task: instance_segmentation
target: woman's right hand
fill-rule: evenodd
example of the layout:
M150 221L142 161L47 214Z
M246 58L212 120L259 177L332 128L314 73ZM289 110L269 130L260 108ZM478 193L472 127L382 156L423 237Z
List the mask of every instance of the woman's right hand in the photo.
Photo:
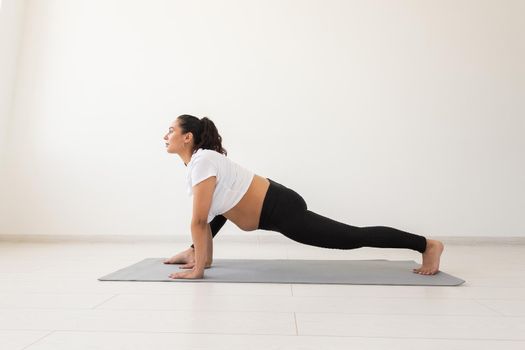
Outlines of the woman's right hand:
M163 261L164 264L190 264L195 263L195 254L194 250L191 246L190 248L175 255L174 256Z

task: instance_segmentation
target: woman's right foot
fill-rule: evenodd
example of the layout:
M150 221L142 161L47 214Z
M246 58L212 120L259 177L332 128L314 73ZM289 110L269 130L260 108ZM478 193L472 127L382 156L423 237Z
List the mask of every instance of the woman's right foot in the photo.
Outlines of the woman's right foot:
M423 254L423 262L421 267L413 270L414 274L415 273L426 275L433 275L438 273L439 269L440 257L444 249L443 243L437 240L427 239L427 244L425 252Z
M167 259L162 262L165 264L185 264L194 263L195 261L195 256L193 248L190 248L187 250L179 253L170 258Z

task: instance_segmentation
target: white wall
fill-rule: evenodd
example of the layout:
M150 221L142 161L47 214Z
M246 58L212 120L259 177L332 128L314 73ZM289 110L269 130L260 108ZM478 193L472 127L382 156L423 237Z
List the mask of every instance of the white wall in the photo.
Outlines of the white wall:
M191 202L185 191L185 168L179 157L165 153L162 137L171 121L179 114L187 113L214 119L231 159L300 193L314 212L354 225L386 225L428 236L525 236L525 223L521 216L525 206L524 165L525 38L524 1L367 1L282 1L192 1L41 0L28 2L9 148L8 211L0 227L1 234L169 234L189 236ZM224 230L239 230L229 222Z
M23 26L25 0L0 0L0 234L4 228L3 224L8 203L5 195L6 175L7 164L6 163L6 155L8 132L9 124L11 120L13 103L13 96L16 79L17 65L17 59L21 37L21 33Z

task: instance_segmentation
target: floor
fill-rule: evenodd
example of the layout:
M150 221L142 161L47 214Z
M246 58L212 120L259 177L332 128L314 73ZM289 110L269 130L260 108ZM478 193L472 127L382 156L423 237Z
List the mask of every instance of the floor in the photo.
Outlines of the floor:
M468 281L460 287L411 286L214 283L134 282L101 282L97 278L148 257L168 257L187 247L187 242L24 242L2 241L0 245L0 350L157 349L229 349L393 349L525 349L525 245L465 245L445 242L441 270ZM285 239L266 239L260 234L252 234L253 240L241 242L215 239L214 258L307 259L383 259L421 261L419 252L400 249L363 248L352 250L333 250L307 246Z

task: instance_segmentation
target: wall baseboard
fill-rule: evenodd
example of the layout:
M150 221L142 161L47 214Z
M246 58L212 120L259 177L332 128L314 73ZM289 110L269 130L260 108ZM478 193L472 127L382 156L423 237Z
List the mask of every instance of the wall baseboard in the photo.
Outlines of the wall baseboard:
M0 234L0 242L21 243L138 243L186 243L191 246L191 237L179 235L63 235L41 234L26 234L22 235L8 234ZM507 236L494 237L480 236L433 236L428 238L439 240L446 244L457 245L525 245L525 237ZM278 233L271 233L267 232L263 233L235 234L225 232L221 236L216 238L222 242L243 243L260 243L299 244Z

